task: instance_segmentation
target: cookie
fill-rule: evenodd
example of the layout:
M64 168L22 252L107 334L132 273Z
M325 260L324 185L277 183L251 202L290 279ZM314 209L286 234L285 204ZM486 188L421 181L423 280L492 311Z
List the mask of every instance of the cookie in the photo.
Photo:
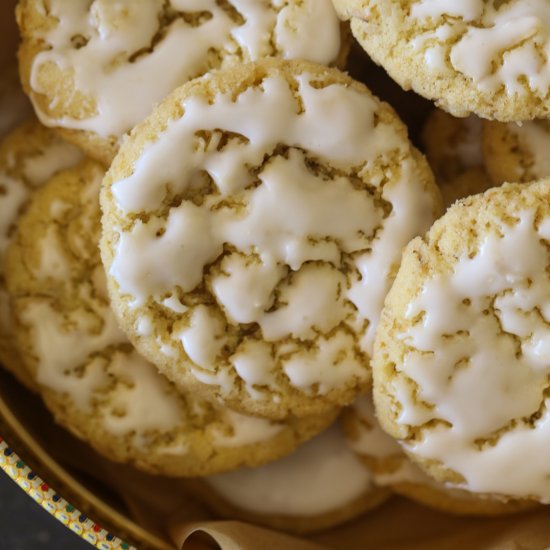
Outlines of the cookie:
M383 0L333 0L341 18L351 21L351 32L375 62L383 66L391 76L405 89L412 89L421 95L435 101L438 106L456 116L465 116L473 112L485 118L503 121L517 121L550 116L550 104L548 100L550 80L550 64L547 58L547 51L550 46L550 6L546 0L491 2L476 0L465 2L450 2L443 0L403 0L399 2Z
M380 309L405 243L428 227L440 210L440 196L424 159L408 142L406 131L390 107L374 98L367 89L338 70L304 62L271 60L200 78L176 90L127 140L106 176L102 194L103 218L102 257L108 273L110 292L119 321L137 348L179 387L187 388L240 411L276 419L321 413L350 402L370 384L370 352Z
M333 421L335 414L291 420L284 424L242 415L213 405L189 393L180 395L164 377L134 350L118 327L109 305L98 247L100 228L99 187L105 170L90 160L81 165L58 174L37 192L25 215L21 218L17 238L8 251L6 259L6 278L13 301L16 337L23 358L56 420L110 459L132 464L148 472L179 476L206 475L246 465L258 465L289 453L301 442L319 432Z
M421 133L421 140L428 162L434 173L436 180L440 186L453 180L460 176L469 169L476 169L483 166L483 160L481 140L482 130L482 121L474 115L464 118L456 118L441 110L435 108L427 118Z
M28 99L21 89L18 72L16 64L6 66L2 68L2 77L0 81L0 138L2 138L17 126L22 123L32 115L32 107Z
M399 440L408 454L435 478L451 487L507 499L530 499L550 503L550 481L547 454L550 424L546 390L550 367L550 355L548 351L550 308L550 183L549 179L531 184L508 184L456 203L433 226L424 238L415 238L404 250L402 263L392 288L386 299L376 338L373 362L374 395L378 418L386 431Z
M17 10L17 17L22 37L22 43L19 54L22 82L42 123L59 129L63 136L77 144L90 156L108 165L118 149L122 136L149 114L154 105L180 84L216 68L235 65L273 55L289 58L303 58L326 64L343 63L349 46L330 0L271 0L259 2L244 0L181 2L174 0L125 0L114 3L109 0L74 0L68 3L62 0L50 0L46 8L42 0L21 0Z
M447 208L456 202L456 201L469 196L484 192L495 185L487 173L484 167L479 167L475 168L471 168L449 181L439 185L443 199L444 204Z
M380 487L389 487L394 492L424 505L456 515L489 516L512 514L535 507L537 504L527 500L504 502L494 498L483 498L463 490L446 488L444 484L437 482L424 473L418 466L411 462L396 441L382 430L376 419L372 397L364 395L357 399L353 406L345 410L342 417L342 422L347 443L362 461L372 474L374 483Z
M237 519L291 532L303 534L330 528L355 518L380 505L391 495L390 491L376 487L369 472L348 448L339 425L335 425L301 446L289 456L258 468L242 469L206 478L198 488L198 493L218 514L229 519Z
M550 145L550 122L543 120L525 121L520 125L513 123L484 122L483 131L483 150L487 171L495 184L500 184L506 181L521 182L528 182L550 176L550 157L547 152Z
M12 332L10 304L6 291L3 270L4 255L9 244L14 238L18 218L26 206L33 191L44 183L58 171L76 164L82 159L81 153L73 146L63 141L53 132L33 120L20 125L0 142L0 363L15 375L28 389L35 389L35 385L22 366L20 357L14 345Z

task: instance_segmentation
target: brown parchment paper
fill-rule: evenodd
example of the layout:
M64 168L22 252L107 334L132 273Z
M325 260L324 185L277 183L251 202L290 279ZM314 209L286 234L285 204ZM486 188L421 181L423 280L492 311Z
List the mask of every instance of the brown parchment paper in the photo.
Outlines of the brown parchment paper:
M396 496L374 512L340 527L303 539L236 521L220 521L187 490L185 481L140 473L130 466L111 463L56 426L37 398L24 390L8 375L0 373L0 397L17 420L5 413L2 421L15 433L19 448L14 449L23 456L33 456L40 470L40 455L46 452L62 471L67 471L66 489L85 506L90 516L102 515L96 500L106 503L106 507L138 525L153 537L133 541L141 548L200 550L219 548L226 550L317 550L324 548L351 550L379 549L390 550L542 550L550 547L550 508L544 506L533 512L499 518L473 518L455 517L434 511ZM350 70L353 76L366 82L374 92L394 105L409 126L413 139L431 105L411 94L403 92L369 62L358 48L353 48ZM17 36L13 11L15 0L0 0L0 79L2 67L13 62ZM70 483L71 476L78 479L78 485ZM97 503L85 495L93 492ZM113 532L124 538L125 532ZM52 472L41 461L45 471ZM526 456L525 467L529 467Z

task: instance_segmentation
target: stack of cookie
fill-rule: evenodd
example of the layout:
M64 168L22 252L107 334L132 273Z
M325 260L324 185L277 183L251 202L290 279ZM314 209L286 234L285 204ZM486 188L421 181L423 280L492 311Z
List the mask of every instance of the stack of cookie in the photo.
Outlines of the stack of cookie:
M361 45L405 87L410 85L456 115L476 114L507 121L547 114L539 91L545 66L529 81L506 51L501 70L487 75L464 57L478 42L478 25L485 25L496 44L513 11L525 21L518 56L540 56L546 7L520 0L489 8L480 0L458 9L438 0L396 3L361 0L180 1L22 0L16 10L22 38L19 55L21 80L39 118L14 130L0 145L2 244L0 361L40 396L58 422L108 457L150 472L194 479L191 485L219 513L298 532L322 529L354 517L382 503L392 490L441 509L468 514L508 514L549 498L533 488L543 471L496 481L520 456L508 450L510 436L542 451L548 359L545 344L548 183L508 185L457 203L434 225L447 203L502 182L500 156L517 159L514 128L433 112L420 138L441 187L394 110L342 71L350 42L344 19ZM521 182L543 168L539 149L525 147ZM373 375L375 401L381 424L400 444L379 429L372 404Z

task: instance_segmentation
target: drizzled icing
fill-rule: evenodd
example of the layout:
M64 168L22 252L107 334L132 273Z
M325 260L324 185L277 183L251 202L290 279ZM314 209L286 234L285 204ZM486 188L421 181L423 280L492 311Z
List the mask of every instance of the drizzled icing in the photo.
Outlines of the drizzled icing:
M512 0L498 3L479 0L464 0L460 2L445 0L419 0L412 3L411 14L421 29L437 25L435 29L422 32L414 41L414 47L424 48L427 67L435 72L444 73L447 69L445 60L448 55L452 67L471 79L480 90L494 92L504 85L507 94L524 94L527 88L545 97L550 85L550 65L547 60L550 50L550 4L545 0Z
M226 8L215 0L122 0L115 3L108 0L50 0L48 15L58 21L33 37L44 41L50 47L37 55L33 62L30 83L34 92L50 97L49 110L43 110L35 100L35 109L45 125L92 131L103 137L122 135L147 116L153 107L177 86L216 67L239 61L249 61L272 55L294 58L299 57L326 64L336 61L341 46L339 23L330 0L284 1L231 0ZM75 117L59 114L60 98L53 96L41 79L41 68L50 64L56 65L66 78L72 78L75 88L95 105L95 113L90 116Z
M94 249L92 260L97 264L92 274L79 282L75 273L82 273L82 261L86 245L74 250L80 260L75 271L75 258L67 249L72 234L61 225L64 218L75 205L65 200L53 200L44 215L51 218L43 237L36 244L40 259L31 273L39 289L41 281L49 283L31 296L16 297L17 314L27 329L30 340L29 349L36 361L34 375L37 382L57 394L56 399L70 399L70 405L85 413L93 412L95 424L115 438L130 436L134 447L142 450L149 449L157 436L162 440L155 443L163 454L186 455L197 433L210 439L209 444L215 449L236 448L263 442L275 437L287 427L283 424L219 409L197 399L179 395L165 378L133 349L119 327L107 300L105 273L99 262L99 251ZM89 181L80 192L80 201L86 206L78 211L82 227L94 228L84 238L89 242L96 242L98 226L92 222L99 218L98 192L103 173L99 169L94 172L95 180ZM195 417L192 421L187 414L188 408ZM51 286L51 279L56 280L58 286ZM143 331L151 330L144 322Z
M82 159L81 153L73 146L65 143L53 135L44 135L37 128L29 133L16 130L6 138L11 146L10 151L0 161L0 265L3 264L5 253L15 234L15 222L28 202L32 189L40 186L50 179L56 172L74 165ZM11 349L13 345L9 340L12 333L11 311L2 273L0 273L0 343ZM0 361L10 362L10 357L1 352Z
M507 129L513 134L517 136L520 151L524 154L522 160L527 161L528 158L532 163L529 164L529 171L534 179L541 179L550 175L550 156L548 153L550 146L550 127L546 121L540 120L536 121L525 121L520 125L511 123L507 125ZM521 166L518 166L518 171L522 170Z
M421 293L408 306L406 318L420 320L399 336L408 347L392 390L403 406L397 422L404 425L418 426L422 435L414 442L407 442L408 450L422 457L438 460L465 478L462 486L473 492L495 493L516 497L531 496L550 503L550 469L546 459L550 421L545 390L550 372L550 281L547 271L550 218L535 221L533 210L518 211L516 225L502 224L498 233L492 232L484 237L475 256L459 256L452 271L435 276L424 283ZM425 424L434 420L439 421L434 426Z
M244 469L209 477L207 481L224 499L245 510L260 514L275 514L289 516L306 517L332 512L352 502L372 489L371 477L368 471L348 448L339 427L335 425L325 432L299 447L294 453L282 459L258 468Z
M261 85L242 92L235 100L228 94L219 94L211 104L198 95L183 100L184 117L169 122L165 131L141 153L132 175L111 185L117 216L130 217L133 225L127 230L118 229L118 239L109 273L117 282L120 293L130 298L129 307L147 316L145 305L152 299L158 305L182 291L191 294L204 279L215 302L190 306L180 314L182 328L172 333L194 365L192 372L202 381L231 391L234 376L239 376L254 399L261 397L259 391L280 386L274 371L278 369L295 388L324 394L368 375L367 364L382 304L403 246L415 235L426 229L433 217L434 201L424 189L406 141L394 125L375 121L378 103L367 95L342 85L317 86L309 73L296 76L301 110L287 81L279 76L266 76ZM217 191L203 194L200 204L185 199L164 217L155 213L166 197L166 181L171 195L194 196L209 179ZM392 154L401 156L399 175L388 172L386 183L375 168ZM259 329L253 340L235 336L239 323L256 323ZM348 174L352 166L372 187L372 193L360 188ZM230 345L234 350L227 362L228 369L219 370L221 352ZM327 175L307 165L315 162L341 172ZM291 147L285 154L273 154L280 143ZM132 219L135 213L147 212L148 222ZM273 345L257 347L258 338ZM222 147L222 132L231 133ZM294 345L305 341L317 343L313 346Z
M379 486L390 486L402 483L411 483L421 485L429 485L444 490L444 486L434 481L409 460L396 440L384 432L376 419L373 401L370 396L361 396L353 404L352 413L357 421L353 423L356 429L352 437L346 437L346 441L350 448L359 455L370 459L370 470L374 483Z

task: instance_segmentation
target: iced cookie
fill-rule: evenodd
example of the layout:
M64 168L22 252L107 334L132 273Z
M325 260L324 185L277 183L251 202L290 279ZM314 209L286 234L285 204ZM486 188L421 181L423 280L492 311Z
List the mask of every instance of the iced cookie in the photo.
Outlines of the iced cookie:
M380 487L388 487L395 492L427 506L457 515L490 516L516 513L537 505L531 501L515 501L505 502L492 498L483 498L463 490L446 488L444 484L437 482L424 473L417 465L410 461L397 442L382 430L376 418L371 396L360 396L352 406L344 411L342 421L347 443L363 462L371 473L374 483Z
M456 201L469 196L484 192L495 185L483 167L476 168L470 168L450 181L440 184L440 188L445 206L449 207Z
M481 140L482 130L482 121L474 115L464 118L456 118L441 110L435 108L427 119L421 133L421 139L428 162L434 173L436 180L440 186L453 180L468 170L483 167L483 160Z
M13 342L11 314L9 300L6 292L3 271L4 256L9 243L13 240L16 229L17 219L25 207L34 189L42 185L59 170L72 166L82 159L82 155L75 147L64 142L50 130L43 127L33 120L19 126L0 142L0 363L17 376L19 380L32 389L36 386L25 370Z
M550 176L550 122L545 120L525 121L520 125L512 123L485 122L483 130L483 152L488 173L495 184L500 184L506 181L523 182L528 182Z
M376 339L373 363L374 393L377 415L384 429L400 441L407 453L438 480L471 492L515 499L527 498L550 503L550 467L547 456L550 439L550 417L547 390L550 373L550 246L550 179L531 184L508 184L456 203L433 226L424 238L416 238L405 249L402 263L393 286L386 299Z
M348 448L340 428L337 424L301 446L289 456L258 468L246 468L206 478L198 489L199 493L214 510L224 517L246 521L297 533L306 533L326 529L348 521L376 507L386 500L390 494L389 490L376 487L369 472Z
M342 19L350 19L352 32L374 61L383 66L400 85L435 101L438 106L456 116L464 116L475 113L485 118L503 121L523 120L550 116L550 103L548 99L550 88L550 62L548 58L550 47L550 4L545 0L510 0L502 2L488 2L484 0L457 1L439 0L333 0Z
M125 0L114 2L107 0L51 0L46 4L41 0L22 0L16 12L23 40L19 55L23 84L43 124L60 129L63 136L77 144L92 157L108 165L118 149L123 135L149 115L154 105L180 84L214 69L276 55L286 58L302 58L325 64L343 64L348 47L341 33L341 26L330 0L201 0Z
M274 418L317 414L350 402L370 384L370 357L374 332L385 296L405 243L428 227L440 209L440 198L425 160L408 142L406 130L389 107L376 99L364 87L337 70L303 62L271 60L198 79L176 90L125 143L106 177L102 197L104 211L102 249L115 310L122 325L140 351L180 387L193 390L243 412Z
M0 73L0 138L2 138L18 125L30 117L32 113L32 107L28 99L21 89L17 67L14 63L13 65L3 68Z
M97 164L87 161L76 168L60 173L36 194L26 214L21 218L17 239L9 249L6 260L8 285L13 298L16 321L16 335L24 360L37 383L47 405L59 422L111 459L130 463L154 473L183 476L211 474L245 465L257 465L284 455L291 451L302 441L322 430L333 421L334 415L289 421L285 424L243 415L214 406L191 394L179 395L171 384L134 350L118 327L109 306L98 248L100 228L99 189L104 170Z

